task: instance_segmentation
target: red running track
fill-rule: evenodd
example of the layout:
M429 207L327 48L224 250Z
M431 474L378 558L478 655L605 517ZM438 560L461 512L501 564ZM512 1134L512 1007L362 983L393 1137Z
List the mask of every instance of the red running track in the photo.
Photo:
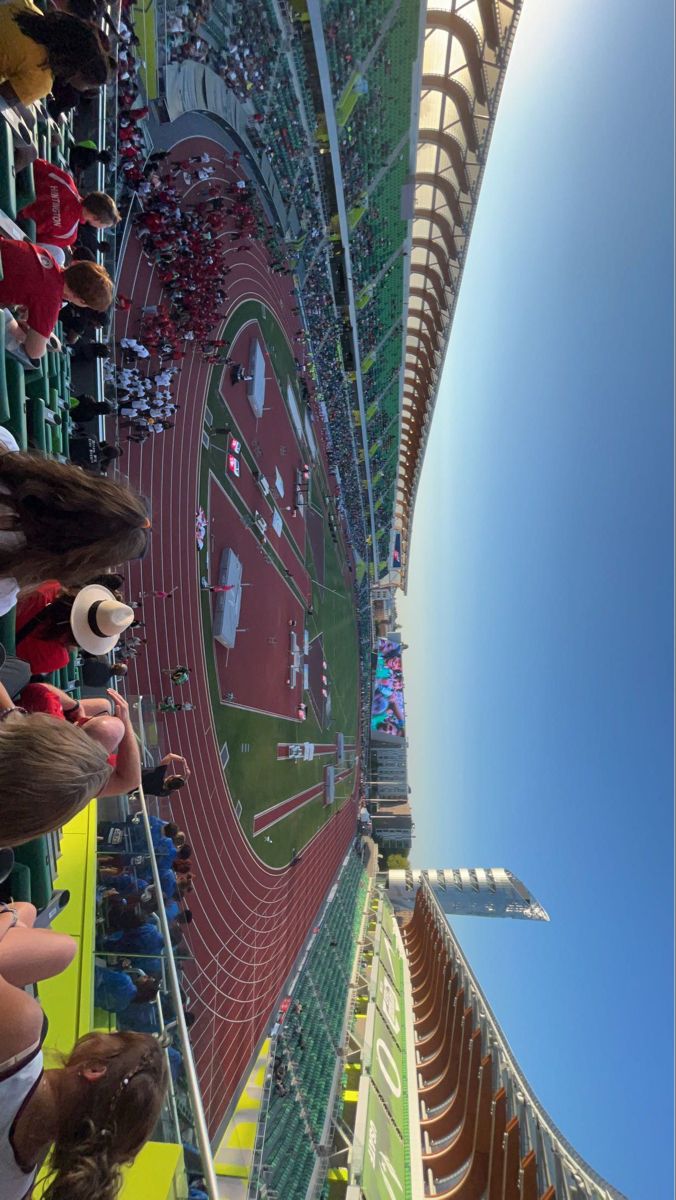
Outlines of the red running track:
M158 696L167 690L161 671L182 661L192 666L191 684L182 689L180 699L195 702L195 711L158 716L166 746L190 759L192 780L172 801L173 815L187 831L198 876L191 903L195 919L191 928L191 1008L196 1016L192 1040L210 1131L215 1134L271 1015L283 985L355 830L356 798L333 817L307 846L298 865L280 871L268 867L255 856L238 824L223 773L212 715L205 665L194 521L198 494L198 466L210 367L194 352L187 353L176 389L180 408L173 433L150 438L143 446L129 445L124 461L130 479L150 500L153 516L152 551L129 571L128 595L179 586L171 601L147 600L144 606L147 642L129 673L129 691ZM264 249L258 246L249 254L232 253L233 272L227 277L230 309L245 299L259 299L269 306L291 339L296 329L289 277L272 273ZM116 337L137 333L141 305L158 303L161 287L132 233L121 263L119 289L135 301L131 312L117 316ZM189 138L176 148L180 158L208 150L217 167L217 178L232 180L220 145L208 138ZM304 571L297 559L292 570L303 595ZM259 680L263 697L268 683Z

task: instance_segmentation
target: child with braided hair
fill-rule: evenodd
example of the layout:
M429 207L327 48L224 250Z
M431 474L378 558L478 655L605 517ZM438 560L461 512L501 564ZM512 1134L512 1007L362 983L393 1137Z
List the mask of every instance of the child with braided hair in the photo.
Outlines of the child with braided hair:
M91 1033L81 1038L58 1068L44 1070L42 1048L47 1025L40 1004L7 977L11 975L11 952L4 956L5 974L0 976L0 1095L0 1175L2 1200L23 1200L46 1157L50 1154L48 1177L42 1200L115 1200L122 1182L121 1167L131 1163L153 1132L167 1088L167 1070L161 1042L149 1035L131 1032ZM13 908L0 905L0 944L13 938L18 919ZM31 983L45 976L37 962Z

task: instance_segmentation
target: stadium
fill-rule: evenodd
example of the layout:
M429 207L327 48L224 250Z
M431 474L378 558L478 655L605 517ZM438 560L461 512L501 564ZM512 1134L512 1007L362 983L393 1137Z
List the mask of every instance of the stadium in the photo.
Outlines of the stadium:
M10 0L0 17L0 294L1 578L0 982L7 1035L0 1045L0 1199L121 1196L126 1200L405 1200L427 1196L597 1200L619 1197L569 1146L531 1092L444 917L444 892L496 893L492 871L409 873L391 893L377 854L381 838L396 849L411 825L402 754L401 645L386 617L397 589L406 587L417 486L521 0L147 0L143 2ZM499 914L544 918L521 883L501 872L518 905ZM32 781L31 729L40 743L41 784Z

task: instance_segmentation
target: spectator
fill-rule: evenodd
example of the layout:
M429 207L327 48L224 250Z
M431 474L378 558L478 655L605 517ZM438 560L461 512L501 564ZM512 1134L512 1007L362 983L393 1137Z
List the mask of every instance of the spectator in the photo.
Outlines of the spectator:
M84 433L70 437L69 443L69 452L72 461L79 466L96 471L105 471L112 462L121 456L124 452L122 447L101 442L97 437Z
M129 927L107 935L103 940L103 946L106 951L118 954L133 954L135 966L149 974L159 974L161 970L161 960L158 956L165 947L164 938L154 923L141 917L135 924L129 923Z
M191 1182L188 1194L188 1200L208 1200L208 1193L203 1179L198 1179Z
M79 194L72 176L66 171L39 157L33 164L33 170L36 199L22 210L22 216L35 221L37 240L50 249L54 246L62 249L73 245L78 237L80 224L85 224L97 229L111 228L119 222L121 217L114 200L103 192L93 191L83 196Z
M176 858L173 863L173 869L176 875L178 883L185 880L193 880L193 864L191 856L192 852L191 847L186 844L178 849Z
M97 313L89 308L76 306L68 303L61 308L60 319L66 338L67 345L74 345L81 337L93 338L98 330L108 323L108 312ZM73 252L73 260L96 262L94 253L76 245Z
M108 687L114 681L125 676L128 670L125 663L110 663L107 659L99 660L95 658L85 658L80 667L82 681L85 686L92 688Z
M0 686L0 794L4 798L0 812L0 846L14 846L60 827L95 796L118 795L138 786L140 777L139 752L126 701L117 692L109 691L114 707L114 715L103 709L101 701L90 700L74 701L71 696L50 684L28 684L21 694L24 708L17 709L4 687ZM21 763L21 772L17 772L17 763Z
M146 795L157 796L167 795L184 786L190 775L190 771L184 758L169 751L155 768L142 771L141 780L143 790ZM173 770L175 765L180 767L180 771Z
M50 579L59 579L63 587L68 587L107 569L111 563L119 564L142 556L146 549L150 523L143 500L123 484L103 478L93 479L75 467L55 460L19 452L3 452L3 446L10 450L17 445L7 431L0 431L0 516L9 529L0 530L0 597L0 615L11 607L18 589ZM13 588L15 596L7 603Z
M113 156L108 150L98 150L96 143L92 140L83 140L75 144L70 150L69 161L72 171L82 171L97 163L107 167L111 164Z
M97 29L79 18L55 10L44 14L29 0L10 0L0 6L0 95L10 105L22 104L27 105L50 94L56 79L66 82L77 91L105 85L111 73L111 60Z
M64 269L59 267L49 252L28 242L0 237L0 253L4 276L0 283L0 306L17 305L26 310L26 316L17 322L11 332L30 358L39 358L44 354L58 317L64 299L78 306L86 306L98 311L106 311L113 301L113 284L104 268L98 264L86 262L75 262Z
M96 400L93 395L82 393L70 399L71 406L70 413L74 421L79 423L88 421L100 416L106 416L114 412L114 406L108 399Z
M97 1007L113 1013L123 1012L132 1004L143 1004L154 1000L159 990L159 980L153 976L141 975L134 981L126 972L95 965L94 1002Z
M39 675L62 669L68 665L71 651L76 645L70 619L76 591L63 589L57 580L48 580L36 588L25 593L18 600L16 614L16 655L29 664L32 675Z
M40 1163L49 1155L49 1193L77 1200L116 1195L121 1165L131 1162L151 1135L159 1116L168 1083L164 1053L156 1038L132 1033L89 1033L79 1040L63 1063L49 1072L49 1086L37 1087L43 1075L42 1041L47 1028L41 1006L30 994L0 977L0 1061L13 1063L0 1079L0 1113L4 1130L12 1128L11 1154L3 1154L3 1192L11 1196L30 1195L37 1167L22 1168L19 1163ZM69 1120L61 1119L67 1110Z
M77 343L72 356L79 361L91 363L98 359L105 360L109 358L111 353L110 347L101 342L92 341L82 342Z
M16 654L30 664L32 674L38 675L61 669L69 664L69 651L77 646L92 655L107 653L115 647L121 633L133 619L133 610L120 602L110 590L100 585L89 585L79 590L65 589L55 580L49 580L38 588L25 592L18 601L16 619ZM93 606L96 605L96 630L89 624Z

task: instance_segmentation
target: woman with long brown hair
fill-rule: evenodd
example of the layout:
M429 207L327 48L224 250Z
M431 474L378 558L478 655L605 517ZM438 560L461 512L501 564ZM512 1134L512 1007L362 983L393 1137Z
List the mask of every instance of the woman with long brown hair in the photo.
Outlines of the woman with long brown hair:
M14 450L16 444L7 430L0 431L0 615L13 606L17 589L57 578L65 589L112 567L143 556L147 548L150 522L144 500L126 485L111 479L91 476L75 467L55 460Z
M42 1193L43 1200L114 1200L120 1190L122 1165L130 1164L151 1135L158 1118L168 1082L162 1044L150 1035L125 1032L109 1034L91 1033L81 1038L59 1068L43 1070L42 1044L46 1031L46 1021L39 1003L4 976L0 976L0 1179L1 1200L22 1200L30 1194L37 1171L50 1153L47 1184ZM12 907L0 908L0 941L12 938L17 916ZM44 977L38 969L32 983Z
M92 24L68 13L53 11L44 14L29 0L9 0L0 5L0 95L9 105L29 104L48 95L57 79L67 83L77 91L100 87L108 82L114 65L100 31Z

